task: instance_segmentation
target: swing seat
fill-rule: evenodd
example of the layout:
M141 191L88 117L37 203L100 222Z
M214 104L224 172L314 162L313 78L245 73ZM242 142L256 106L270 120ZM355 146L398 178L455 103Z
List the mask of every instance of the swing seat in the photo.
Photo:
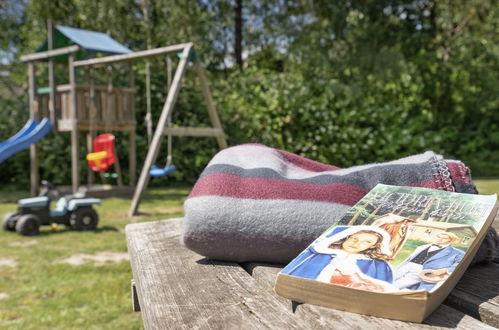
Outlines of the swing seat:
M93 152L87 155L87 159L89 166L93 171L98 172L102 172L106 171L115 163L116 159L114 148L114 144L115 138L113 134L102 134L93 139Z
M99 161L107 157L108 155L109 154L105 151L99 151L101 152L96 152L90 153L86 155L86 159L89 161Z
M105 151L101 151L99 152L95 152L87 154L86 158L90 165L91 162L92 164L91 169L94 171L98 172L107 170L108 166L107 165L103 160L107 158L109 152Z
M175 165L170 165L166 167L162 168L155 165L152 165L150 169L150 176L156 177L160 177L168 174L176 169Z

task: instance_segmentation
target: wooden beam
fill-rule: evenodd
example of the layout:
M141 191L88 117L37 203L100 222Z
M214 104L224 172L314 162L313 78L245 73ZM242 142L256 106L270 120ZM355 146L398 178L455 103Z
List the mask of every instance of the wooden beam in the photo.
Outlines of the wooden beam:
M117 175L117 183L119 187L120 187L124 186L122 176L121 166L120 165L118 156L117 153L115 159L114 168ZM114 152L116 153L116 151Z
M155 161L159 152L159 148L165 127L170 116L176 101L180 85L181 78L183 77L188 60L188 56L192 46L192 44L188 43L183 50L175 75L160 116L153 138L146 157L132 201L132 203L128 215L131 216L135 215L137 211L144 191L150 178L149 172L152 165Z
M36 107L36 73L34 63L30 62L28 65L28 79L29 101L29 111L30 119L39 120ZM31 144L30 149L30 175L31 187L30 192L32 196L36 196L38 192L39 186L39 167L37 155L37 151L36 144Z
M152 129L153 131L152 124L151 102L151 83L150 62L146 61L145 65L146 73L146 115L145 119L147 132L148 144L150 145L152 138Z
M136 123L131 121L115 121L111 123L107 123L102 120L97 121L87 120L77 120L76 124L78 131L103 131L107 130L118 131L131 131L136 129ZM71 131L74 124L73 120L69 119L62 119L58 121L58 131Z
M173 136L194 136L205 137L209 136L218 137L225 137L224 132L221 128L201 127L166 127L164 130L164 136L169 134Z
M218 116L212 96L209 87L206 77L202 68L198 61L195 64L195 69L198 76L202 91L205 102L207 107L209 116L212 123L213 127L221 131L221 134L215 135L218 144L220 149L223 149L227 147L227 144L224 132Z
M93 149L93 140L95 136L96 135L92 132L88 132L87 135L87 153L92 153ZM90 166L87 166L87 184L88 186L92 186L94 183L95 175Z
M78 61L74 63L75 67L85 66L92 65L100 65L131 60L157 56L160 55L172 52L184 50L192 47L192 43L186 43L147 50L125 54L108 56L100 58Z
M52 56L49 60L48 64L49 86L50 90L49 93L49 100L48 104L49 112L49 117L55 130L57 124L56 120L55 99L55 86L54 63ZM47 37L48 45L48 49L49 51L53 50L53 30L52 21L49 19L47 29L48 39Z
M23 62L28 62L48 59L49 58L61 55L70 54L75 52L79 50L80 48L79 46L75 45L71 46L65 47L64 48L60 48L52 50L48 50L43 52L35 53L21 56L20 59Z
M129 186L131 187L135 187L136 181L136 134L135 129L130 131L129 136Z
M65 85L60 85L56 86L56 91L59 92L69 92L71 88L72 87L68 84L63 84ZM88 83L90 84L79 84L76 86L76 90L79 91L83 90L88 91L92 88L92 84ZM114 91L115 90L119 89L121 92L134 93L134 89L129 87L113 87ZM94 90L97 91L101 92L103 91L107 91L108 87L107 85L95 85L94 83Z
M76 193L79 185L79 135L76 117L76 80L74 64L75 57L74 53L71 53L68 60L69 68L69 82L71 87L70 92L70 117L72 121L71 134L71 160L72 182L72 189L73 193Z
M129 187L135 187L136 183L136 139L135 122L132 130L129 131ZM131 90L135 90L135 76L133 68L133 64L130 60L128 63L128 86ZM128 107L131 112L132 118L135 118L134 97L133 92L128 99L129 102Z

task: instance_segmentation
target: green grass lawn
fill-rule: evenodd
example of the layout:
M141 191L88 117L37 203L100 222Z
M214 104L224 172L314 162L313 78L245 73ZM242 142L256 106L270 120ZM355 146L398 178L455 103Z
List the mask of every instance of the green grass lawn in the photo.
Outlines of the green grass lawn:
M480 194L493 194L495 193L499 195L499 179L476 179L478 180L473 180L476 185L478 190Z
M127 260L118 263L110 262L100 266L91 261L77 266L57 261L79 254L95 254L106 251L123 253L127 251L124 228L128 223L180 217L183 213L182 203L191 189L187 185L173 188L149 189L146 193L140 210L147 215L131 218L126 216L130 203L130 199L104 199L102 206L96 207L100 217L99 229L94 232L76 232L59 225L55 231L48 226L42 226L40 235L32 237L25 237L12 232L0 231L0 329L137 329L142 328L141 314L132 311L130 290L131 268ZM27 197L27 192L2 189L0 193L0 214L15 211L17 198Z
M137 329L142 328L141 314L132 312L130 292L131 269L128 260L117 263L110 262L100 266L90 262L77 266L57 262L61 260L77 254L95 254L106 251L115 252L127 252L124 228L128 223L170 218L182 216L183 212L182 205L190 189L187 185L173 188L149 189L146 193L140 210L148 214L139 217L127 218L126 214L130 205L130 199L105 199L102 206L96 207L101 218L97 232L75 232L60 226L54 231L48 226L42 227L41 235L34 237L24 237L15 233L0 231L0 329L15 329ZM4 189L0 193L0 215L15 210L17 198L27 197L27 192ZM499 192L499 180L475 180L480 192L486 194ZM6 260L17 265L5 265ZM33 244L28 246L19 246L23 243Z

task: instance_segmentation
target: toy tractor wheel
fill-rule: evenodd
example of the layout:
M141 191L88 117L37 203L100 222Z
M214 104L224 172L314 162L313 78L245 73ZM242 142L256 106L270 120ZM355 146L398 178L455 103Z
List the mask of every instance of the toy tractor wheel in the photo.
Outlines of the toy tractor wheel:
M16 232L22 235L29 236L31 236L39 234L39 219L36 215L28 214L29 215L24 215L20 217L16 224L15 228Z
M11 212L6 214L5 215L2 222L2 228L6 231L15 231L15 227L16 225L15 220L14 218L16 214L15 212Z
M70 224L72 229L81 231L82 230L92 230L96 229L99 220L97 212L93 208L89 207L82 207L78 209L71 215L70 220Z

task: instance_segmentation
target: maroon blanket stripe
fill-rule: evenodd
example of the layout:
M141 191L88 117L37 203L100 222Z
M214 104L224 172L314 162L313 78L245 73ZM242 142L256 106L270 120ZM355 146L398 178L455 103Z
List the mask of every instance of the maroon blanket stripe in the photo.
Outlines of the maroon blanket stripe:
M446 162L446 164L450 172L452 180L455 183L470 183L471 181L471 177L469 168L466 167L463 163L457 162Z
M206 176L199 179L188 198L203 196L220 196L249 199L293 199L315 201L331 202L346 205L353 205L365 195L368 191L357 186L348 184L340 184L320 185L308 183L264 178L248 178L240 177L230 174L224 174L219 173Z
M434 189L438 189L438 186L434 179L433 179L425 181L413 183L405 185L404 186L414 187L429 188ZM436 176L435 178L441 178L440 176Z
M220 196L236 198L259 199L294 199L329 202L352 206L360 200L369 191L354 185L348 184L340 184L318 185L309 183L263 178L249 178L239 177L231 174L217 173L200 178L190 194L188 198L203 196ZM429 181L408 184L407 186L418 187L431 188L435 189L436 185L434 180L427 180Z

